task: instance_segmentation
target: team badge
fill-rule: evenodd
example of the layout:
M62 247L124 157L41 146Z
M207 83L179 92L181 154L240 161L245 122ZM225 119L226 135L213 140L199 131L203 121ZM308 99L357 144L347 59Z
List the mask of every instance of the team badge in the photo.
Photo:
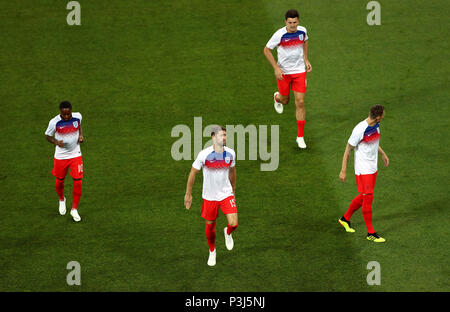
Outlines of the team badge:
M78 121L74 121L73 124L73 125L76 129L78 126Z
M300 34L299 36L299 40L302 41L303 41L303 34Z
M225 156L225 160L226 164L229 164L231 160L231 159L228 155L226 158Z

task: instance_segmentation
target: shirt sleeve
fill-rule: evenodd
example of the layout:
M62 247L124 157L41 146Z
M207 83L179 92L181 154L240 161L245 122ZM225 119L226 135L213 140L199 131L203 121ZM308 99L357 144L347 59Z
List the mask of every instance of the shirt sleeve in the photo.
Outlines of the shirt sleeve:
M356 147L361 141L364 135L364 131L363 133L359 128L360 127L355 127L353 130L351 135L348 141L348 145L349 144L354 147Z
M280 32L278 31L276 32L275 32L268 42L267 41L266 47L272 50L280 44L281 40Z
M56 131L56 121L55 123L53 118L49 123L48 126L47 130L45 131L45 135L51 136L55 136L54 135Z
M305 41L309 40L308 39L308 36L306 28L305 30Z
M79 119L80 119L80 125L82 121L82 117L81 113L73 113L73 117L75 117Z
M192 167L198 170L201 170L203 166L203 161L202 157L204 155L200 152L195 160L192 165Z

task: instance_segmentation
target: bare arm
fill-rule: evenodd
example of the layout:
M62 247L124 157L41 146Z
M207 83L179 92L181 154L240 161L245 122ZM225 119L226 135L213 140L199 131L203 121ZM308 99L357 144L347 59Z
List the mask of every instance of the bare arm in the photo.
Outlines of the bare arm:
M192 194L191 196L193 185L194 185L196 174L200 171L192 167L189 175L187 183L186 192L184 199L184 204L187 210L189 210L191 206L192 202Z
M79 136L78 143L82 143L84 141L83 132L81 124L80 123L79 130Z
M283 73L282 71L279 67L272 54L272 50L270 49L266 46L264 49L264 54L269 62L272 66L274 70L274 74L275 74L277 80L281 80L284 78L282 77Z
M236 195L235 191L236 177L236 168L235 166L231 168L230 167L229 176L230 183L231 185L233 190L233 194Z
M387 167L389 164L389 159L388 157L381 147L379 145L378 150L378 151L381 155L384 162L385 167Z
M58 146L63 148L64 146L64 142L61 140L58 141L57 139L52 136L50 136L46 135L46 140L51 143Z
M341 182L345 182L346 176L347 167L350 155L350 153L354 148L353 146L347 143L347 144L343 157L341 171L339 175L339 180L340 178Z
M309 72L312 70L312 67L308 59L308 41L310 40L305 40L303 44L303 56L305 63L306 67L306 71Z

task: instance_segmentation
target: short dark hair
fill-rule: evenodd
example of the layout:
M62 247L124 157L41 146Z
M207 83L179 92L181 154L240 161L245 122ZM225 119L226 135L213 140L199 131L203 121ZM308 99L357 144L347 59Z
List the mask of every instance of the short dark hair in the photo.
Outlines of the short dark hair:
M383 116L382 115L384 111L384 106L382 105L375 105L370 108L370 118L374 119L379 116Z
M62 101L59 106L60 110L65 108L69 108L72 109L72 106L70 102L68 101Z
M299 18L299 14L297 10L292 9L288 10L285 14L285 20L287 20L289 18Z
M221 131L226 131L226 128L222 126L218 125L214 126L213 126L211 130L211 137L216 135L217 134Z

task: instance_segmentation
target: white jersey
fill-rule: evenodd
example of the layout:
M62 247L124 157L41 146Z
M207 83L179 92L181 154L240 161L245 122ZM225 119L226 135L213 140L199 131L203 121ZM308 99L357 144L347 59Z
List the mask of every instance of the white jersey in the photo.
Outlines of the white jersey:
M297 31L294 33L289 33L285 27L282 28L276 31L267 43L266 47L272 50L276 47L278 56L277 64L286 76L287 75L301 73L305 72L305 65L303 55L303 45L306 40L308 40L307 31L305 27L297 26Z
M81 123L82 117L80 113L72 113L72 117L70 120L66 121L63 120L60 115L55 116L54 118L50 120L47 130L46 129L45 134L49 136L54 136L56 140L62 140L65 144L63 148L56 146L55 150L54 159L69 159L81 156L81 152L80 145L78 142L79 134L79 130Z
M366 120L363 120L354 128L348 142L351 145L355 147L354 151L354 161L355 173L356 175L367 174L372 174L377 172L378 152L380 133L379 123L373 126L369 126Z
M229 196L234 195L232 187L228 176L230 168L235 166L235 151L227 147L224 147L224 151L221 155L215 152L213 146L211 146L199 152L199 153L192 166L196 169L199 170L203 168L203 185L202 198L211 201L221 201Z

